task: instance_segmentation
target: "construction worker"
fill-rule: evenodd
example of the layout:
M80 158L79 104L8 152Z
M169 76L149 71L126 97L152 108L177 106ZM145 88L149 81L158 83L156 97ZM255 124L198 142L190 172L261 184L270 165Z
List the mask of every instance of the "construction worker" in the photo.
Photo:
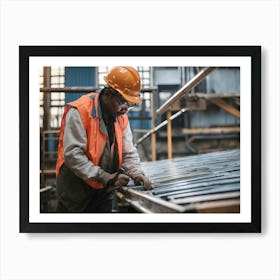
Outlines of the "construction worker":
M151 183L142 170L138 153L132 142L132 135L127 115L128 109L137 104L141 103L140 92L140 75L133 67L119 66L111 69L105 78L107 85L100 93L89 93L66 105L61 124L58 152L58 158L56 167L58 203L56 212L112 212L113 202L113 191L122 186L126 186L131 178L136 185L141 185L146 189L151 188Z

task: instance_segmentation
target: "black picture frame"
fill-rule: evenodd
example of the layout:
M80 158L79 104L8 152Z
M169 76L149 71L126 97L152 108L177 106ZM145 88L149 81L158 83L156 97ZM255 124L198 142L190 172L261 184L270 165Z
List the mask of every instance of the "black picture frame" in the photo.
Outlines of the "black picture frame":
M261 233L261 46L19 46L19 95L20 147L20 221L19 232L24 233L116 233L221 233L246 233L250 232ZM141 222L137 223L133 222L103 223L66 222L62 223L38 222L30 222L29 216L29 194L30 190L29 171L29 157L30 153L29 140L29 134L31 127L29 127L29 101L31 97L29 91L29 68L30 58L40 56L46 57L97 56L149 56L153 57L160 56L194 56L203 57L208 56L219 57L228 56L249 57L251 60L251 117L251 137L251 174L247 174L251 177L251 222L245 222L221 223L212 222L202 223L198 222L184 223L145 223Z

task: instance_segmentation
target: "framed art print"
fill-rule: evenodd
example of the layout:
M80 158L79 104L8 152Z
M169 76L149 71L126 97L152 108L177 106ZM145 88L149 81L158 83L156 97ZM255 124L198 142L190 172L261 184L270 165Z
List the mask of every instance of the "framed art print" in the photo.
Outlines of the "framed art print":
M161 232L165 233L212 232L261 232L261 46L19 46L20 115L20 232L89 232L128 233ZM139 155L142 167L146 175L151 179L152 188L148 190L130 180L127 186L122 186L113 192L113 211L103 213L76 211L64 213L56 211L58 194L56 184L56 172L57 150L65 105L70 103L89 93L99 93L106 85L104 78L111 69L120 65L129 65L138 70L141 80L141 104L133 108L127 113L133 137L132 141Z

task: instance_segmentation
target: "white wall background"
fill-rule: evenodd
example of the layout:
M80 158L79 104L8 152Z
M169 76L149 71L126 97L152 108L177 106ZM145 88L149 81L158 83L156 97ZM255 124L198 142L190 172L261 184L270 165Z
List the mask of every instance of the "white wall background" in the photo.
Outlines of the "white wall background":
M280 279L279 186L279 54L280 47L279 32L280 4L278 0L190 1L62 1L27 1L1 0L0 5L1 66L0 97L1 144L0 159L1 166L0 183L0 279L68 279L209 279ZM263 234L19 234L19 169L18 68L18 45L101 45L262 45L262 168Z

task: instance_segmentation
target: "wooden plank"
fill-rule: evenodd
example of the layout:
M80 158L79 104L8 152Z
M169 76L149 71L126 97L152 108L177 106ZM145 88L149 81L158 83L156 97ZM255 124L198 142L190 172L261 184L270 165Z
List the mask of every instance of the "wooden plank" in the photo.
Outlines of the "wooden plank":
M151 98L152 116L152 128L153 130L156 126L156 111L157 97L156 95L157 91L153 91L151 94ZM151 145L152 161L156 161L156 134L154 131L151 136Z
M46 130L41 133L46 134L53 134L58 133L61 131L59 130Z
M231 105L222 100L223 99L217 98L212 98L214 99L209 99L207 100L214 104L226 111L235 117L239 119L240 119L240 111L235 108Z
M167 136L168 152L168 159L172 159L172 132L171 115L171 111L168 111L167 114Z
M151 149L152 157L152 161L156 161L156 134L154 133L152 133L151 138Z
M40 173L43 174L55 174L56 172L56 170L40 170Z
M226 127L208 128L184 128L182 129L182 133L186 135L196 135L215 134L225 134L240 133L240 127L238 126L233 126L231 127Z

